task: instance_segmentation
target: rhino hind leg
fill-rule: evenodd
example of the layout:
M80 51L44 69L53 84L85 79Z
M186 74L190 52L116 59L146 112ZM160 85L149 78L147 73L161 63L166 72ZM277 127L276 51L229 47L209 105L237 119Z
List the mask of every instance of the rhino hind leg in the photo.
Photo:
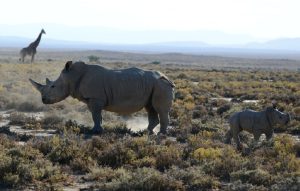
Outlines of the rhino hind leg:
M171 103L170 105L161 104L161 106L159 103L161 101L157 101L158 103L154 104L154 107L153 105L154 110L152 118L153 123L151 127L154 128L158 123L159 122L160 124L160 129L159 134L166 134L167 127L169 123L169 112L171 107ZM157 113L159 117L159 119L158 121ZM156 100L154 100L154 103L156 102ZM150 119L149 121L149 126L150 124ZM154 118L154 114L156 115Z
M152 105L149 106L148 107L147 105L146 110L148 114L148 122L149 120L148 128L147 128L149 132L149 134L153 134L153 130L159 123L158 113L155 110Z
M161 112L159 113L160 121L160 129L159 134L166 134L167 127L169 123L169 113L167 112Z
M158 114L159 115L160 129L160 134L166 134L167 127L169 123L169 112L171 108L173 97L173 90L172 86L169 85L171 84L166 83L163 81L158 81L158 82L155 87L154 90L152 98L152 105L155 110Z

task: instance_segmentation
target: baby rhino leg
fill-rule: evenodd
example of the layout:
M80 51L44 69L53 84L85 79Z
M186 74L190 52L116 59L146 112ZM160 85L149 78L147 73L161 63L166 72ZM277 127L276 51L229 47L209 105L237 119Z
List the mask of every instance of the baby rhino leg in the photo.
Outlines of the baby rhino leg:
M230 128L225 135L225 144L231 144L231 140L233 136L232 131Z
M240 121L239 119L240 113L236 113L236 114L232 116L229 120L230 128L231 133L229 133L231 134L227 133L232 136L236 144L238 149L240 149L242 146L240 142L239 134L240 132L240 126L239 121Z
M257 132L255 133L254 134L254 144L253 145L254 147L257 146L259 139L261 135L261 134Z

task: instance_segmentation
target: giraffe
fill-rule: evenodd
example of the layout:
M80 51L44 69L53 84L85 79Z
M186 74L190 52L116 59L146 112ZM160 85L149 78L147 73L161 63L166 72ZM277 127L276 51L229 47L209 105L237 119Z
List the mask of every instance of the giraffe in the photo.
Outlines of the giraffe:
M24 64L24 59L26 56L27 55L31 56L31 64L34 60L34 57L37 51L36 50L40 42L42 35L42 34L46 34L46 33L43 28L35 41L31 43L30 44L30 45L22 49L21 48L20 54L21 58L19 60L23 62Z

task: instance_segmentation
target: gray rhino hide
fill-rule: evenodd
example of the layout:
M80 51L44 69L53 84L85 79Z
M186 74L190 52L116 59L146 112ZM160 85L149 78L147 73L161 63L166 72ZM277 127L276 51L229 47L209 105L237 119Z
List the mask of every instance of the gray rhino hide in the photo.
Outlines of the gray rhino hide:
M159 72L153 71L147 71L136 68L132 68L120 70L113 70L102 67L98 65L89 65L79 61L73 64L70 60L66 65L60 76L56 81L52 82L47 81L47 85L41 85L31 80L32 84L41 92L43 102L46 104L50 104L55 103L64 99L70 95L75 98L86 103L92 114L95 125L93 130L98 133L102 132L101 122L102 122L101 112L103 109L109 111L123 114L127 114L135 112L145 108L148 113L149 124L148 128L151 134L154 127L160 122L161 128L161 132L165 133L169 118L169 112L171 107L173 96L173 91L174 85L166 76Z
M267 139L269 139L272 137L274 130L274 125L278 124L282 124L283 125L288 123L290 119L289 115L281 112L274 108L270 107L269 107L263 111L257 112L258 111L249 110L249 109L239 112L233 114L229 119L230 130L227 132L226 137L226 143L230 143L231 142L231 138L233 137L238 147L240 147L239 133L244 130L249 132L253 134L256 141L258 141L260 135L264 133L265 134Z

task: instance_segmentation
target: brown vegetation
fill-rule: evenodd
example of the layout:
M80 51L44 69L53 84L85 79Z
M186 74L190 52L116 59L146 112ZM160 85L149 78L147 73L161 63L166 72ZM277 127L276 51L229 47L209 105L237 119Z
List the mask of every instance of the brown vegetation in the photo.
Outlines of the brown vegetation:
M146 132L133 132L127 128L126 123L119 115L105 112L103 117L105 132L100 136L92 136L89 132L91 125L91 118L86 106L71 98L57 104L46 106L42 105L38 94L31 86L27 79L31 77L42 82L48 77L53 80L59 74L64 62L52 61L50 66L46 61L34 64L1 63L0 80L0 110L14 110L9 119L11 125L17 125L27 129L57 129L57 134L50 137L27 137L25 146L18 144L19 138L14 134L10 134L1 130L0 139L0 187L11 187L21 189L30 187L38 190L57 189L70 185L78 181L72 177L79 175L84 176L83 180L90 183L90 189L109 190L214 190L218 189L227 190L297 190L299 185L300 168L299 151L299 144L290 134L300 134L300 88L299 84L300 76L298 72L283 70L263 70L255 69L227 70L221 69L205 70L186 65L168 65L160 58L140 64L135 61L124 63L118 63L104 62L103 65L115 68L133 65L149 69L157 69L167 74L176 84L176 91L174 103L171 113L171 126L166 137L148 136ZM262 140L258 146L252 146L253 137L246 132L241 135L242 142L246 144L243 152L236 151L235 145L224 145L224 135L228 128L227 119L234 112L247 108L259 110L269 105L272 100L276 100L280 109L290 113L293 117L291 123L285 127L277 127L276 131L284 134L276 134L273 140L269 142ZM23 111L45 111L45 117L39 119L25 115ZM210 63L220 64L220 59L211 59ZM137 117L146 115L144 111L133 114ZM260 101L256 103L242 102L250 99ZM224 97L236 99L230 101L223 99L211 99ZM161 64L150 64L157 60L161 60ZM5 118L0 116L0 122ZM107 58L102 55L101 60Z

